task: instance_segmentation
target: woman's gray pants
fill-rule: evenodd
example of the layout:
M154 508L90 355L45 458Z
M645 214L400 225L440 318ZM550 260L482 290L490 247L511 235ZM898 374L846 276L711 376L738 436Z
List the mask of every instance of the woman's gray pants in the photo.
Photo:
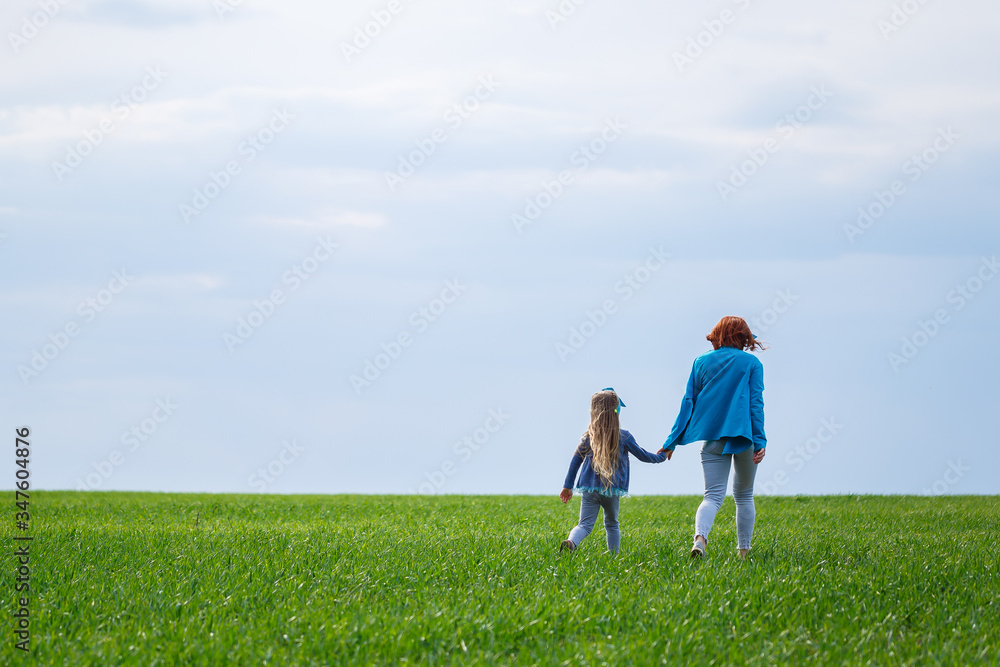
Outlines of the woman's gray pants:
M705 490L704 499L696 512L696 534L708 538L716 515L724 500L728 483L730 468L734 469L733 494L736 506L736 524L739 549L750 549L755 520L755 510L753 496L753 487L757 465L753 461L754 452L752 446L738 454L721 454L725 444L723 440L707 441L703 446L701 456L705 482Z
M580 513L579 524L570 531L569 538L576 547L590 534L595 524L600 508L604 509L604 522L608 548L611 553L617 553L620 543L620 531L618 517L620 497L610 497L594 492L583 492Z

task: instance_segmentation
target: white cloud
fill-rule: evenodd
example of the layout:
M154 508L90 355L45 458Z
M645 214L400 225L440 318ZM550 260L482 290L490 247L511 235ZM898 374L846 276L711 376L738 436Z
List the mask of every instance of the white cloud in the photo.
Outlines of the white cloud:
M387 224L387 217L381 213L360 211L339 210L337 211L322 211L312 216L302 217L262 216L255 216L254 220L264 225L282 227L292 227L305 229L311 232L317 232L334 230L345 226L369 228L377 228Z
M178 291L213 291L224 285L226 281L224 276L200 273L180 273L178 274L158 274L139 276L136 282L138 287L144 286L176 293Z
M776 446L816 430L812 410L833 408L856 429L852 447L941 437L945 427L908 422L905 412L935 413L930 398L901 399L884 356L976 266L975 251L996 246L995 204L987 178L999 144L1000 77L991 58L1000 12L994 2L926 3L903 30L884 41L875 26L894 2L803 3L799 0L756 2L682 75L670 56L723 7L680 2L584 3L554 32L543 15L559 0L440 4L414 1L350 64L338 47L380 4L253 0L219 21L209 0L86 2L75 2L0 70L0 222L12 235L2 249L12 286L0 294L11 322L0 343L18 363L107 281L104 267L135 266L137 283L55 361L32 393L10 392L13 412L55 426L52 440L102 450L100 428L118 430L122 405L170 391L194 407L177 425L179 442L196 442L210 461L258 437L266 457L293 426L335 462L345 441L401 442L390 429L421 434L405 447L434 466L450 427L421 403L448 404L456 424L486 406L520 400L527 385L565 409L582 376L632 373L661 383L649 356L681 375L691 360L673 358L678 346L701 348L707 322L724 310L758 315L787 286L802 299L768 334L776 343L768 356L770 396ZM996 364L966 341L988 340L997 320L997 283L987 287L907 371L914 382L946 388L956 407L995 398L996 390L957 367ZM551 343L606 295L637 253L655 241L677 257L568 367L549 368ZM925 180L852 248L841 228L909 155L931 142L937 127L950 125L963 137ZM244 136L262 127L276 106L295 113L293 125L217 199L198 225L180 226L176 205L232 158ZM432 302L444 278L473 286L388 369L371 394L357 398L346 378L404 328L413 310ZM515 236L509 217L570 163L572 153L616 114L630 127L569 189L528 234ZM775 133L774 122L803 103L812 85L827 85L835 94L734 197L721 203L714 184ZM48 164L112 114L111 104L157 62L170 75L116 127L81 171L55 184ZM394 193L383 177L443 120L443 113L492 73L501 85ZM228 355L220 337L276 284L288 289L288 299L235 356ZM294 292L279 277L306 253L306 234L342 237L345 252ZM199 478L179 464L144 470L156 488L245 489L245 476ZM532 419L531 400L521 409L524 437L511 437L514 448L556 441L562 425ZM859 373L870 381L861 388L888 408L870 415L830 396L856 397ZM973 417L945 436L973 447L982 426ZM17 0L0 10L15 27L37 0ZM376 483L397 491L408 477L398 469ZM53 484L70 484L78 472L52 465ZM817 489L845 490L816 467ZM664 415L635 415L651 434ZM901 430L880 443L872 438L886 424ZM347 482L322 479L316 490L334 491ZM519 489L534 493L544 482L525 477ZM326 405L349 405L331 422ZM367 480L350 480L352 490L372 490ZM978 466L987 470L992 459L980 449Z

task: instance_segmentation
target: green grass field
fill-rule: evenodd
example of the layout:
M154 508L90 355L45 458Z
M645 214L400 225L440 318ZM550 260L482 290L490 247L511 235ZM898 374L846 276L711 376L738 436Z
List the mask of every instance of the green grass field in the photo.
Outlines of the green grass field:
M749 562L737 561L732 499L720 512L705 561L698 563L687 557L696 497L634 497L621 503L622 551L617 559L607 556L601 524L575 554L557 554L557 545L575 523L579 497L564 507L555 497L251 496L120 493L36 492L32 494L31 654L13 648L14 551L11 521L5 522L4 628L0 664L107 665L540 664L846 664L1000 664L1000 497L760 497L754 548Z

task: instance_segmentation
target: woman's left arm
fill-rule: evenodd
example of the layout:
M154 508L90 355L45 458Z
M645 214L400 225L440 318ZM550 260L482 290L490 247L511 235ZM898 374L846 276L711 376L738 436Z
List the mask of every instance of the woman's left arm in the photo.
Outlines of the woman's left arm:
M693 364L679 412L672 429L662 447L658 450L657 454L665 453L668 460L670 458L676 446L683 443L679 442L693 414L694 403L701 386L698 377L699 360L696 359Z

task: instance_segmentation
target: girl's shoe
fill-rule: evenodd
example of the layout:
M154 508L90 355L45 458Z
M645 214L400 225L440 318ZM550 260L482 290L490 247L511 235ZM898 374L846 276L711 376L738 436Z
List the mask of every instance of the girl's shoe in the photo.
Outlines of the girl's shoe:
M705 555L705 545L697 539L694 542L691 552L691 558L703 558Z
M561 552L565 550L569 550L570 552L574 551L576 547L573 542L569 539L564 539L560 545L559 550Z

